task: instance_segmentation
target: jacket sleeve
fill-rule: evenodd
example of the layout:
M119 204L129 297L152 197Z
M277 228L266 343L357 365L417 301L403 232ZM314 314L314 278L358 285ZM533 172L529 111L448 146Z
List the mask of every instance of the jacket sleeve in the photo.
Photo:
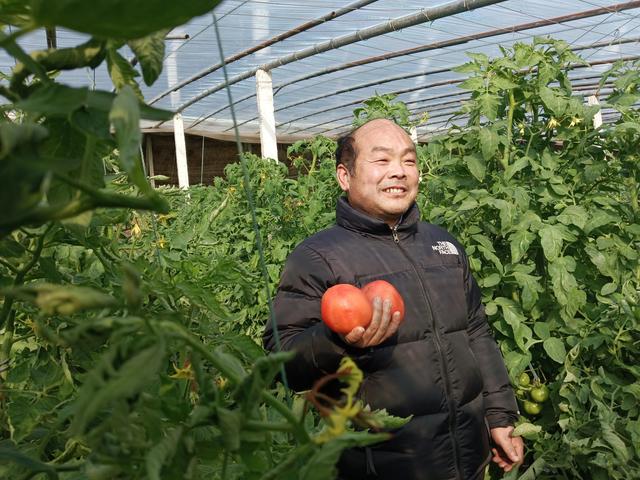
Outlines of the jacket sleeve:
M344 353L346 345L336 334L329 330L321 320L321 298L326 289L335 284L334 276L327 262L313 249L303 244L297 247L287 259L273 304L276 328L279 336L279 346L271 320L267 324L263 336L264 347L270 351L296 351L296 357L285 365L285 369L289 386L297 391L310 389L314 381L326 374L335 372Z
M486 318L484 307L481 302L481 291L470 271L468 260L465 255L464 260L464 273L465 287L469 316L468 333L470 340L470 345L480 367L484 384L484 390L485 416L490 428L513 425L518 418L519 413L517 403L510 382L504 361Z

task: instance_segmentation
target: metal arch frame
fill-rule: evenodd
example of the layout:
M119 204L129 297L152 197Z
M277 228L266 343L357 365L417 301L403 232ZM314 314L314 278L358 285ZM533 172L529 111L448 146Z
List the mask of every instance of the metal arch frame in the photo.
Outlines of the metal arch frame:
M374 3L379 0L359 0L339 9L335 10L325 15L299 25L287 31L273 37L250 48L224 58L224 62L219 62L182 81L168 89L160 93L148 102L149 105L153 104L170 94L177 91L181 88L194 82L222 68L223 64L227 65L258 51L282 41L297 34L356 10L372 3Z
M463 78L433 83L390 92L385 92L399 95L405 93L452 84L461 83L467 78ZM581 64L572 64L568 66L571 69L590 68L597 65L608 64L618 61L630 61L639 59L640 55L630 55L632 56L619 57L611 59L605 59L592 62L587 65ZM291 120L286 123L291 123L296 121L330 111L339 109L351 105L355 105L364 102L369 97L365 97L354 101L331 107L308 114Z
M476 40L557 24L635 8L640 8L640 1L636 0L588 10L537 21L524 23L508 27L500 28L429 44L370 57L327 68L289 81L278 86L274 92L274 96L283 88L302 81L359 66L399 57L463 44ZM191 124L191 128L229 107L225 106L213 112L201 117ZM329 96L327 95L280 107L275 111L279 111ZM252 94L237 100L237 104L256 95ZM382 80L365 85L369 86L394 80ZM257 116L239 124L242 125L255 120ZM225 88L219 85L209 90ZM187 104L195 103L190 100ZM209 92L214 94L217 90ZM432 73L440 73L439 70ZM245 74L240 74L237 78ZM182 111L180 106L178 111Z
M324 94L287 104L275 109L275 112L277 112L330 97L339 94L351 92L360 89L406 79L432 75L449 72L453 72L453 70L461 65L439 69L426 72L416 73L406 75L391 77L350 87L330 93ZM574 51L596 48L609 45L612 42L595 42L597 43L571 49ZM617 42L616 44L623 44L636 42L640 42L640 36L635 38ZM257 116L239 123L238 127L257 119ZM278 123L276 126L282 126L292 121Z
M181 105L176 110L177 114L183 111L189 106L226 87L251 77L259 70L269 71L275 68L318 54L394 31L463 12L506 1L507 0L455 0L439 6L423 9L416 13L394 18L386 22L362 29L350 34L345 35L319 43L307 48L279 58L238 75L200 93ZM640 0L635 2L640 6ZM164 123L160 122L156 127Z

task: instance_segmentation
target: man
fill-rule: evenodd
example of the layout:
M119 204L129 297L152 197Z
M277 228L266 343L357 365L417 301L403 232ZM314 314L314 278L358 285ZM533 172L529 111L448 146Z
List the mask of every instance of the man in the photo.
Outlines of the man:
M288 258L274 302L276 319L282 350L296 350L298 357L287 365L287 377L293 389L307 389L322 375L335 371L343 355L351 356L365 373L359 396L374 409L386 408L391 415L414 417L388 441L369 448L346 450L339 463L340 477L347 479L482 479L484 467L490 459L490 441L494 443L493 460L507 472L523 459L522 438L510 436L519 413L502 358L486 322L480 291L470 272L468 260L461 246L444 229L419 221L419 212L415 203L419 177L415 146L405 131L390 120L378 119L368 122L338 142L336 177L346 196L338 199L336 225L303 241ZM378 278L391 282L403 297L406 309L404 321L390 314L390 300L375 298L371 324L366 328L358 327L343 337L328 330L319 317L321 297L328 288L341 282L362 286ZM265 348L276 350L274 333L268 324L264 336Z

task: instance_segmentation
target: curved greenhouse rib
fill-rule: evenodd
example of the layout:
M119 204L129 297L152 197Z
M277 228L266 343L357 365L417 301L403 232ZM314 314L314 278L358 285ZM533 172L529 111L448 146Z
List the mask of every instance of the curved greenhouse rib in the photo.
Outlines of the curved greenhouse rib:
M428 118L429 122L424 125L430 125L432 120L439 118L445 118L450 117L460 109L461 101L470 100L471 96L462 99L453 101L443 102L414 109L409 109L411 118L415 119L424 113L438 112ZM592 92L598 89L600 83L591 81L578 83L572 85L572 92L577 93ZM335 130L347 132L353 128L352 123L346 123L321 130L315 133L323 135ZM608 82L603 85L602 91L608 91L613 83ZM600 79L602 75L592 75L584 78L595 78Z
M315 101L335 96L337 94L348 93L360 89L383 84L395 81L449 72L462 65L423 72L391 77L353 86L333 92L305 99L299 100L293 103L287 104L275 109L275 112L277 112ZM588 45L570 49L576 51L600 47L610 45L611 41L598 42ZM640 41L640 38L635 38L616 42L616 44L630 43ZM237 124L241 126L257 119L257 117L254 117ZM279 126L288 122L284 122L276 125Z
M333 11L325 15L299 25L294 28L273 37L250 48L229 56L223 60L225 65L229 64L267 47L326 22L351 12L375 2L379 0L359 0L344 7ZM202 78L207 75L216 71L222 68L223 62L219 62L180 82L156 96L148 102L149 105L153 104L171 93L176 91L185 86Z
M439 86L450 85L463 82L467 78L457 79L449 80L416 86L386 93L399 95L400 94L423 90ZM586 65L581 63L579 64L572 64L568 67L572 69L589 68L598 65L610 64L619 61L630 61L640 59L640 55L630 55L632 56L619 57L610 59L606 59L590 62ZM348 106L355 105L362 103L370 97L365 97L357 100L341 104L337 106L330 107L308 114L289 120L278 125L288 124L300 120Z
M278 67L321 53L391 32L430 21L505 1L506 0L456 0L439 6L423 9L416 13L392 19L386 22L362 29L352 33L323 42L274 60L245 72L202 92L181 105L177 108L176 113L181 112L188 107L214 93L224 88L228 85L232 85L255 75L258 70L268 71Z
M513 33L529 29L542 27L591 17L613 12L621 11L640 7L640 1L632 1L556 17L483 32L475 34L429 44L376 56L369 57L353 62L342 64L336 67L332 67L297 78L277 86L274 91L274 96L284 87L306 80L342 70L411 54L464 44L474 40L496 36L508 33ZM192 128L216 114L226 109L228 104L199 118L188 127ZM236 100L237 104L255 96L255 92ZM305 103L303 100L280 108L275 111ZM594 48L601 45L596 43L591 47L587 46L583 48ZM385 83L392 80L383 79L377 83ZM257 119L254 117L242 123L244 124ZM440 73L444 70L437 70L429 73ZM425 75L424 74L413 74L407 77ZM329 96L333 96L337 92L332 92ZM628 42L612 42L615 44ZM317 97L307 101L315 101ZM637 38L629 41L637 41ZM372 86L371 83L364 86Z
M278 86L278 90L292 84L327 74L367 64L413 54L462 44L471 41L499 35L518 32L522 30L537 28L570 21L578 20L591 17L640 7L640 0L635 0L575 13L527 23L491 30L457 38L411 48L376 56L366 58L332 67L300 77Z

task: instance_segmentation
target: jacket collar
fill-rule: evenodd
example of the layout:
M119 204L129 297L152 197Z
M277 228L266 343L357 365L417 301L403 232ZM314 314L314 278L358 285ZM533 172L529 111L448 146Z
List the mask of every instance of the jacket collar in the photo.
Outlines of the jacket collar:
M340 226L344 228L366 234L379 235L391 235L391 228L383 221L357 210L350 205L346 196L342 196L338 199L336 211L336 223ZM404 237L408 236L416 231L418 223L420 219L420 213L415 201L401 219L397 231L399 236Z

